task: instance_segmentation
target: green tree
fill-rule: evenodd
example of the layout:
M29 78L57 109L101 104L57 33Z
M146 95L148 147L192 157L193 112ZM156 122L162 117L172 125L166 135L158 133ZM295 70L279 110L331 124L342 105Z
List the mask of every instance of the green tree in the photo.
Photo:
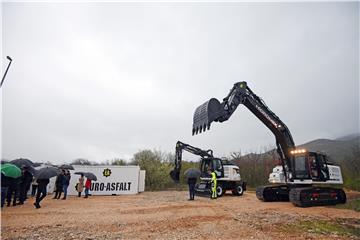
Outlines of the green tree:
M146 189L151 190L160 190L165 189L169 187L173 184L170 179L169 174L171 168L166 159L164 154L160 151L142 150L136 153L135 153L133 158L131 164L135 165L139 165L141 169L146 171L145 185Z

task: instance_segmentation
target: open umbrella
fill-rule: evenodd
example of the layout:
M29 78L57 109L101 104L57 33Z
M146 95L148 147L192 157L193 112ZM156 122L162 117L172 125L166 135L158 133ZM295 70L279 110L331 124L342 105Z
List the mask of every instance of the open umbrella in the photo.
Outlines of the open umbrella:
M91 180L96 181L97 181L97 178L95 174L88 172L87 171L84 175L85 177Z
M26 166L33 166L34 163L30 160L29 159L19 158L20 159L16 159L9 162L19 167Z
M20 168L26 170L29 172L33 175L35 175L36 171L36 169L32 166L24 166Z
M82 174L87 178L93 181L97 181L97 178L95 174L88 172L75 172L75 174L79 174L80 175Z
M72 165L64 164L62 165L60 165L59 168L62 169L70 170L74 170L74 167Z
M57 168L53 167L45 167L36 171L35 176L38 179L48 179L57 176L60 172L61 171Z
M3 173L6 177L17 178L21 176L22 174L21 169L15 165L13 164L7 163L5 164L1 164L1 173Z
M198 178L201 174L200 170L193 168L189 168L191 169L187 169L184 173L184 175L188 178Z
M34 162L32 166L34 167L38 167L42 165L42 163L36 162L35 163Z

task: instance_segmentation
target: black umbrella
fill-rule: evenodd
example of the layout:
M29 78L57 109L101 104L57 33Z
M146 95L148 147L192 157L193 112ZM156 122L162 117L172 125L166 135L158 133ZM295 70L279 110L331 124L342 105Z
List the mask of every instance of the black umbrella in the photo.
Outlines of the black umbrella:
M20 159L16 159L9 162L19 167L28 166L33 166L34 164L31 160L22 158L18 158Z
M44 167L46 168L42 168L36 171L35 176L38 179L48 179L57 176L60 172L61 171L57 168L53 167Z
M97 178L95 174L88 172L87 171L84 175L85 177L91 180L96 181L97 181Z
M97 181L97 179L96 175L92 174L94 173L86 172L75 172L75 174L79 174L80 175L82 174L87 178L94 181Z
M60 165L59 168L62 169L70 170L74 170L74 167L72 165L64 164L62 165Z
M200 177L201 173L199 169L194 168L191 168L187 169L184 173L185 177L190 178L196 178Z
M189 168L191 169L187 169L184 173L184 175L188 178L198 178L201 174L200 170L193 168Z
M8 160L1 160L1 164L11 163L8 161Z
M35 175L36 171L36 169L32 166L24 166L20 168L26 170L29 172L33 175Z

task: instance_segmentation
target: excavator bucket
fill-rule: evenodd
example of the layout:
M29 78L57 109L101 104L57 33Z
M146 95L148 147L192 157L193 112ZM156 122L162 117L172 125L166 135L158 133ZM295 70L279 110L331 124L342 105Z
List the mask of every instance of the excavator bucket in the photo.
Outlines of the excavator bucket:
M197 107L195 111L193 119L193 123L192 134L197 134L210 129L210 126L212 122L217 120L222 114L224 110L223 109L220 102L215 98L211 98L210 100Z
M174 171L173 169L170 173L170 176L175 183L178 183L180 180L180 171L178 171L174 169Z

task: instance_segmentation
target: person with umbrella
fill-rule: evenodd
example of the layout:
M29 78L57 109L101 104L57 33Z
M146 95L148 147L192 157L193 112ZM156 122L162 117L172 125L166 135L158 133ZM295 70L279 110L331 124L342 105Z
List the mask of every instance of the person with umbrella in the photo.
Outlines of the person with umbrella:
M8 163L3 163L5 164L1 164L1 207L3 207L5 203L5 200L7 196L8 190L13 180L14 179L20 177L21 177L21 169L16 166L16 165Z
M63 191L63 187L65 180L65 176L64 178L65 172L65 170L61 170L60 174L57 177L55 183L55 197L54 195L53 199L60 199L61 195L61 194Z
M65 200L67 196L67 190L70 183L71 176L70 175L70 171L68 170L66 170L63 178L63 186L64 198L63 196L62 200Z
M85 197L83 198L88 198L89 195L89 191L91 187L91 182L92 180L97 181L97 179L96 175L90 172L75 172L75 174L79 174L83 177L84 176L87 178L85 184ZM80 196L81 192L79 195ZM79 188L79 185L78 186Z
M22 174L20 186L20 191L19 200L18 204L20 205L24 204L24 202L27 198L27 192L29 191L33 176L30 172L29 170L30 166L24 166L22 169Z
M36 208L37 209L41 208L40 203L46 196L47 194L47 186L51 177L57 176L59 171L57 168L51 167L45 167L36 172L35 177L37 178L38 188L36 198L34 205Z
M11 206L10 205L12 201L12 205L15 206L17 205L16 202L19 192L19 186L21 181L21 177L16 177L18 178L14 178L10 179L9 184L8 190L7 193L7 206Z
M33 177L32 186L31 196L34 197L36 194L38 185L37 180L35 177Z
M46 196L47 194L47 186L49 182L49 178L45 179L37 179L38 187L36 198L34 205L36 208L37 209L41 208L40 203Z
M77 185L76 189L78 192L78 197L81 197L81 194L83 190L84 186L84 175L82 172L81 175L79 179L79 181Z
M85 183L85 197L83 198L88 198L89 192L91 185L91 180L88 176L87 179Z
M187 182L189 187L189 193L190 197L189 200L194 200L195 192L195 187L197 180L201 173L198 169L190 168L185 171L184 174L187 178Z
M1 171L1 208L3 208L5 203L5 200L8 189L11 179L8 177L6 177Z

